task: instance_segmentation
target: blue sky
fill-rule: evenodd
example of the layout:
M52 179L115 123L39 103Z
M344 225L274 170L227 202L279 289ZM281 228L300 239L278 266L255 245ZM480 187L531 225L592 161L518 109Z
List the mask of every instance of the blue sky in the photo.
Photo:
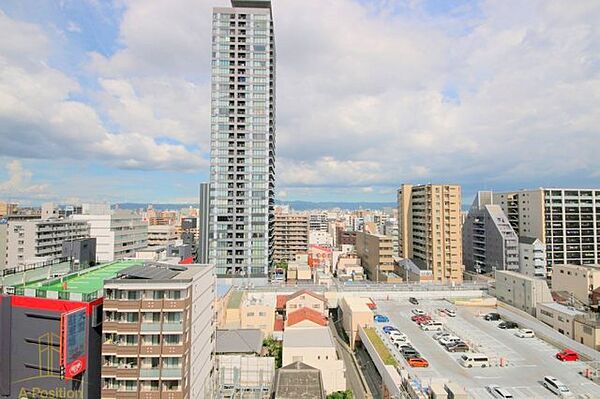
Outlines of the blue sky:
M463 184L463 202L469 203L477 189L513 189L543 186L575 186L600 187L600 163L595 152L600 146L600 31L600 4L592 0L573 3L556 0L507 1L381 0L277 0L274 5L278 57L277 196L282 199L364 201L394 201L396 188L402 183L450 182ZM223 0L102 1L98 0L4 0L0 10L0 198L35 204L45 200L59 201L166 202L195 201L198 183L207 179L210 119L210 13L212 6L228 4Z

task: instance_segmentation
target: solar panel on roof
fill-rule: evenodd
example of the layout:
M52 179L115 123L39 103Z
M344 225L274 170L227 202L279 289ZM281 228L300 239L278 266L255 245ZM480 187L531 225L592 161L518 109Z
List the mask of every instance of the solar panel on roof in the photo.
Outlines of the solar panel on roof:
M171 279L179 274L179 272L173 271L165 268L147 265L145 266L133 266L125 269L121 271L121 274L130 278L162 280L167 279Z

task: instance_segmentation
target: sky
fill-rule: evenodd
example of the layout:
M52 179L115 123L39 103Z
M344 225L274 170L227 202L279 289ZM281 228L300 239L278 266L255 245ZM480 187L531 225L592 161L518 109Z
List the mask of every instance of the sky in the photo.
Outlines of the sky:
M277 54L277 131L276 194L279 199L322 201L393 201L401 183L460 183L463 188L463 203L470 203L476 190L501 190L541 187L600 187L600 3L596 0L481 0L273 0ZM211 8L228 4L223 0L5 0L0 3L0 199L24 203L96 201L156 203L197 201L198 184L209 179Z

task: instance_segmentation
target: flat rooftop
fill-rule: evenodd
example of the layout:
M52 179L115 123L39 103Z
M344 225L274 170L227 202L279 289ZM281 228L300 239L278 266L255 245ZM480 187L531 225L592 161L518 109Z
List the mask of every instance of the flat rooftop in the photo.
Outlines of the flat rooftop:
M283 343L283 347L295 348L312 347L310 348L318 347L327 348L334 347L334 344L329 327L311 327L309 328L293 328L284 330Z
M114 278L123 270L136 265L143 265L145 261L139 260L133 260L129 261L120 261L114 262L88 269L56 279L39 281L25 284L20 288L29 289L35 289L45 291L68 292L86 294L91 294L103 289L105 280Z

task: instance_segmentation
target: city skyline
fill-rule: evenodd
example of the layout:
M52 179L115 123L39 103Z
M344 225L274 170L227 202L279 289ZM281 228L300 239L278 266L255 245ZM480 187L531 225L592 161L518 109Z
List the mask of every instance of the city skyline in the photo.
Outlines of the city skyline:
M578 2L576 6L557 2L500 3L458 1L453 8L439 1L407 2L358 1L296 2L281 0L273 6L278 25L279 75L277 198L289 200L394 201L396 189L404 182L459 183L463 188L463 204L469 204L478 190L502 191L540 187L594 187L600 175L592 150L598 147L598 115L594 110L598 70L598 41L592 24L599 18L600 7L592 2ZM27 2L6 1L0 8L3 101L0 111L0 136L5 144L0 150L0 188L5 199L38 204L44 201L190 202L196 198L197 184L208 179L210 83L210 7L227 5L226 1L181 2L180 7L168 7L173 3L43 2L29 7ZM520 18L511 17L517 7Z

